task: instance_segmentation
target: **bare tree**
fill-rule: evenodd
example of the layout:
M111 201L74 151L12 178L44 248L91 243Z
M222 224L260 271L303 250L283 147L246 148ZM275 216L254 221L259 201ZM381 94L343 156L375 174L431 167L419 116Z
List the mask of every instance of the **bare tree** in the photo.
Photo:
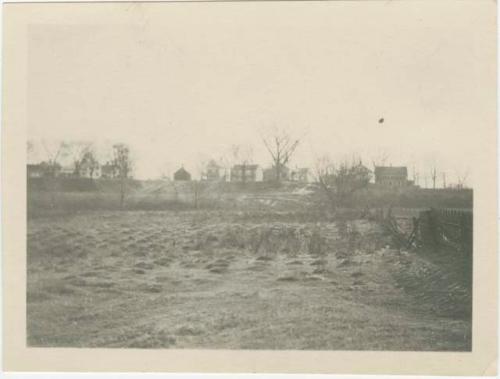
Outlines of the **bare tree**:
M437 169L435 165L434 165L431 170L431 177L432 181L433 189L436 189L437 172Z
M318 181L329 202L332 209L336 209L338 205L347 205L352 199L354 193L368 186L371 176L370 170L362 163L361 159L352 159L352 161L345 160L336 165L327 157L323 157L318 160L316 166L316 173Z
M97 159L94 147L92 143L76 143L72 148L74 157L75 175L79 177L84 174L83 170L86 169L90 178L93 179L94 174L99 167L99 163Z
M207 170L210 165L210 163L215 161L211 158L211 157L204 154L199 154L198 156L197 163L195 169L195 173L197 177L198 177L200 181L204 181L207 180Z
M41 143L47 159L42 163L44 170L44 174L43 174L45 186L49 193L50 199L50 204L51 208L54 208L56 204L56 195L58 188L57 177L61 168L60 159L66 157L69 153L69 144L65 141L50 141L42 140Z
M460 171L462 170L457 170L456 175L457 186L456 184L457 189L462 189L467 188L467 181L469 174L468 170Z
M337 201L334 190L330 189L329 179L335 172L335 167L332 161L329 157L325 155L317 159L315 167L315 172L317 181L327 198L330 205L332 209L335 209Z
M201 156L200 155L198 163L195 168L196 175L191 182L193 194L193 205L195 209L199 208L203 193L207 187L207 183L204 179L206 169L209 160L205 157Z
M273 167L275 171L275 178L277 182L280 182L284 170L286 166L295 152L300 142L300 139L293 138L291 134L285 130L282 130L275 128L267 136L263 136L262 139L265 146L272 158L273 163Z
M386 150L382 149L379 149L377 153L371 158L373 169L374 171L376 167L385 166L386 166L387 163L389 159L389 154Z
M93 150L89 149L85 153L82 160L84 164L88 167L88 170L90 179L93 179L95 171L99 168L99 163L97 159Z
M80 174L81 168L81 163L84 153L86 150L88 145L87 143L77 142L72 142L68 144L68 155L71 156L73 163L73 169L74 167L73 175L79 177L81 173Z
M55 141L49 142L45 140L42 140L42 145L47 157L46 161L47 169L47 176L51 177L55 177L61 167L59 160L66 157L70 154L70 144L65 141Z
M446 177L446 173L444 172L442 172L442 180L443 188L447 188Z
M120 207L123 208L127 189L127 182L130 177L132 170L132 162L130 154L130 150L128 146L124 144L114 144L113 147L113 165L115 166L120 182Z

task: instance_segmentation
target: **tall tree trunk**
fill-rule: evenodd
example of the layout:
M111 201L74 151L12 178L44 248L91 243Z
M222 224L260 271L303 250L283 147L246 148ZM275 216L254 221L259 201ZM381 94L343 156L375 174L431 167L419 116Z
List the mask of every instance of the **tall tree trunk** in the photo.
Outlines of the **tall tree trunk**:
M281 176L281 159L279 147L278 147L277 151L276 160L276 165L275 163L276 169L276 181L279 182L280 182Z
M196 181L194 181L194 205L195 209L198 209L198 190L199 190L198 186L198 182Z
M120 183L120 208L122 209L124 208L125 192L125 180L122 176Z

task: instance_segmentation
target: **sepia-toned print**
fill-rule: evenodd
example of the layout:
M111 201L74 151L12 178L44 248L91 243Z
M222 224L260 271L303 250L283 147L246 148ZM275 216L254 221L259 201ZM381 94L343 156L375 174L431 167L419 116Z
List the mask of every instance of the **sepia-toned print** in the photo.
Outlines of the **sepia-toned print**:
M22 215L26 217L20 245L7 258L7 266L19 257L23 297L22 349L51 357L47 366L54 368L72 348L105 354L155 354L161 348L173 364L190 362L187 351L269 354L269 358L242 358L234 361L259 372L258 362L272 362L273 353L370 352L444 352L448 363L464 352L464 362L478 372L486 364L472 356L486 346L487 317L479 328L476 323L488 309L478 297L487 293L486 276L476 274L492 261L487 218L488 180L494 181L490 148L494 101L490 65L491 45L479 37L488 33L487 21L473 34L474 17L486 17L484 8L456 3L447 8L420 2L329 2L227 2L96 5L77 5L84 15L55 20L42 4L22 20L26 47L22 75L26 81L24 129L19 149L24 158L8 176L22 175ZM295 370L305 372L317 362L309 355L310 363ZM120 368L116 355L105 369ZM353 22L352 15L362 15L363 25Z
M109 146L109 159L99 159L94 144L64 142L47 151L44 160L28 165L28 345L33 346L176 348L399 350L446 350L467 351L471 349L472 284L472 190L463 182L437 182L437 167L429 167L429 187L419 185L416 171L410 178L407 166L394 166L388 162L366 166L360 158L336 162L324 158L313 168L300 166L293 154L302 141L284 133L262 139L269 152L268 166L259 165L235 146L227 157L200 162L200 172L191 172L181 165L169 175L145 179L134 178L131 148L120 143Z

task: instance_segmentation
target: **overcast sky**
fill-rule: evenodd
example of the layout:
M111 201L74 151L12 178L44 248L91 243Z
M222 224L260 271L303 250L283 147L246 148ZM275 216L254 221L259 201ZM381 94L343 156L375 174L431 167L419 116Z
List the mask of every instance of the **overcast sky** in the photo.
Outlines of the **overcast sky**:
M271 163L260 140L261 131L274 126L289 129L292 134L305 136L291 165L311 166L317 157L327 153L337 157L358 153L368 162L385 151L393 165L418 165L423 177L434 161L439 169L447 171L450 183L455 174L470 170L469 182L473 182L473 167L469 167L468 157L480 148L482 140L474 128L495 105L484 99L483 93L494 88L490 74L494 51L481 37L493 24L476 22L480 16L484 21L484 8L471 6L466 12L457 0L446 7L432 7L432 2L363 2L309 3L306 9L301 3L257 3L163 4L152 10L130 6L127 15L106 23L97 16L93 24L35 25L30 30L28 73L28 137L34 139L93 140L102 145L107 141L128 142L134 151L137 178L153 178L182 165L193 171L200 160L222 156L232 144L253 144L256 162L265 166Z

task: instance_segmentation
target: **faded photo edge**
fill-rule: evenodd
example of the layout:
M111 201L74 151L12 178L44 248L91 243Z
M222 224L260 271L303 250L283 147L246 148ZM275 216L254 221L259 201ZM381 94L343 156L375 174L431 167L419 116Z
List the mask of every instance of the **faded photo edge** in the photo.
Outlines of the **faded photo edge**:
M481 117L485 124L472 131L484 133L485 147L473 159L478 168L478 180L474 188L474 251L485 251L474 263L473 308L473 349L471 353L426 352L318 351L172 350L58 348L27 348L26 343L26 161L25 147L27 139L25 126L27 122L26 105L27 25L36 19L37 23L50 23L62 18L75 22L84 22L95 18L123 20L122 4L108 4L104 10L92 11L92 4L59 4L56 11L33 5L22 5L33 9L26 11L17 6L7 4L4 8L3 119L3 221L4 367L6 371L132 371L207 372L381 374L459 375L477 375L494 376L497 371L497 255L497 195L496 190L497 166L495 112ZM497 39L487 35L484 42L492 45L492 61L496 61L494 45ZM485 89L485 98L490 102L497 92L493 87ZM490 78L496 83L496 65L491 64ZM494 7L483 5L486 9L485 16L491 22L486 14ZM77 5L82 12L73 11Z

